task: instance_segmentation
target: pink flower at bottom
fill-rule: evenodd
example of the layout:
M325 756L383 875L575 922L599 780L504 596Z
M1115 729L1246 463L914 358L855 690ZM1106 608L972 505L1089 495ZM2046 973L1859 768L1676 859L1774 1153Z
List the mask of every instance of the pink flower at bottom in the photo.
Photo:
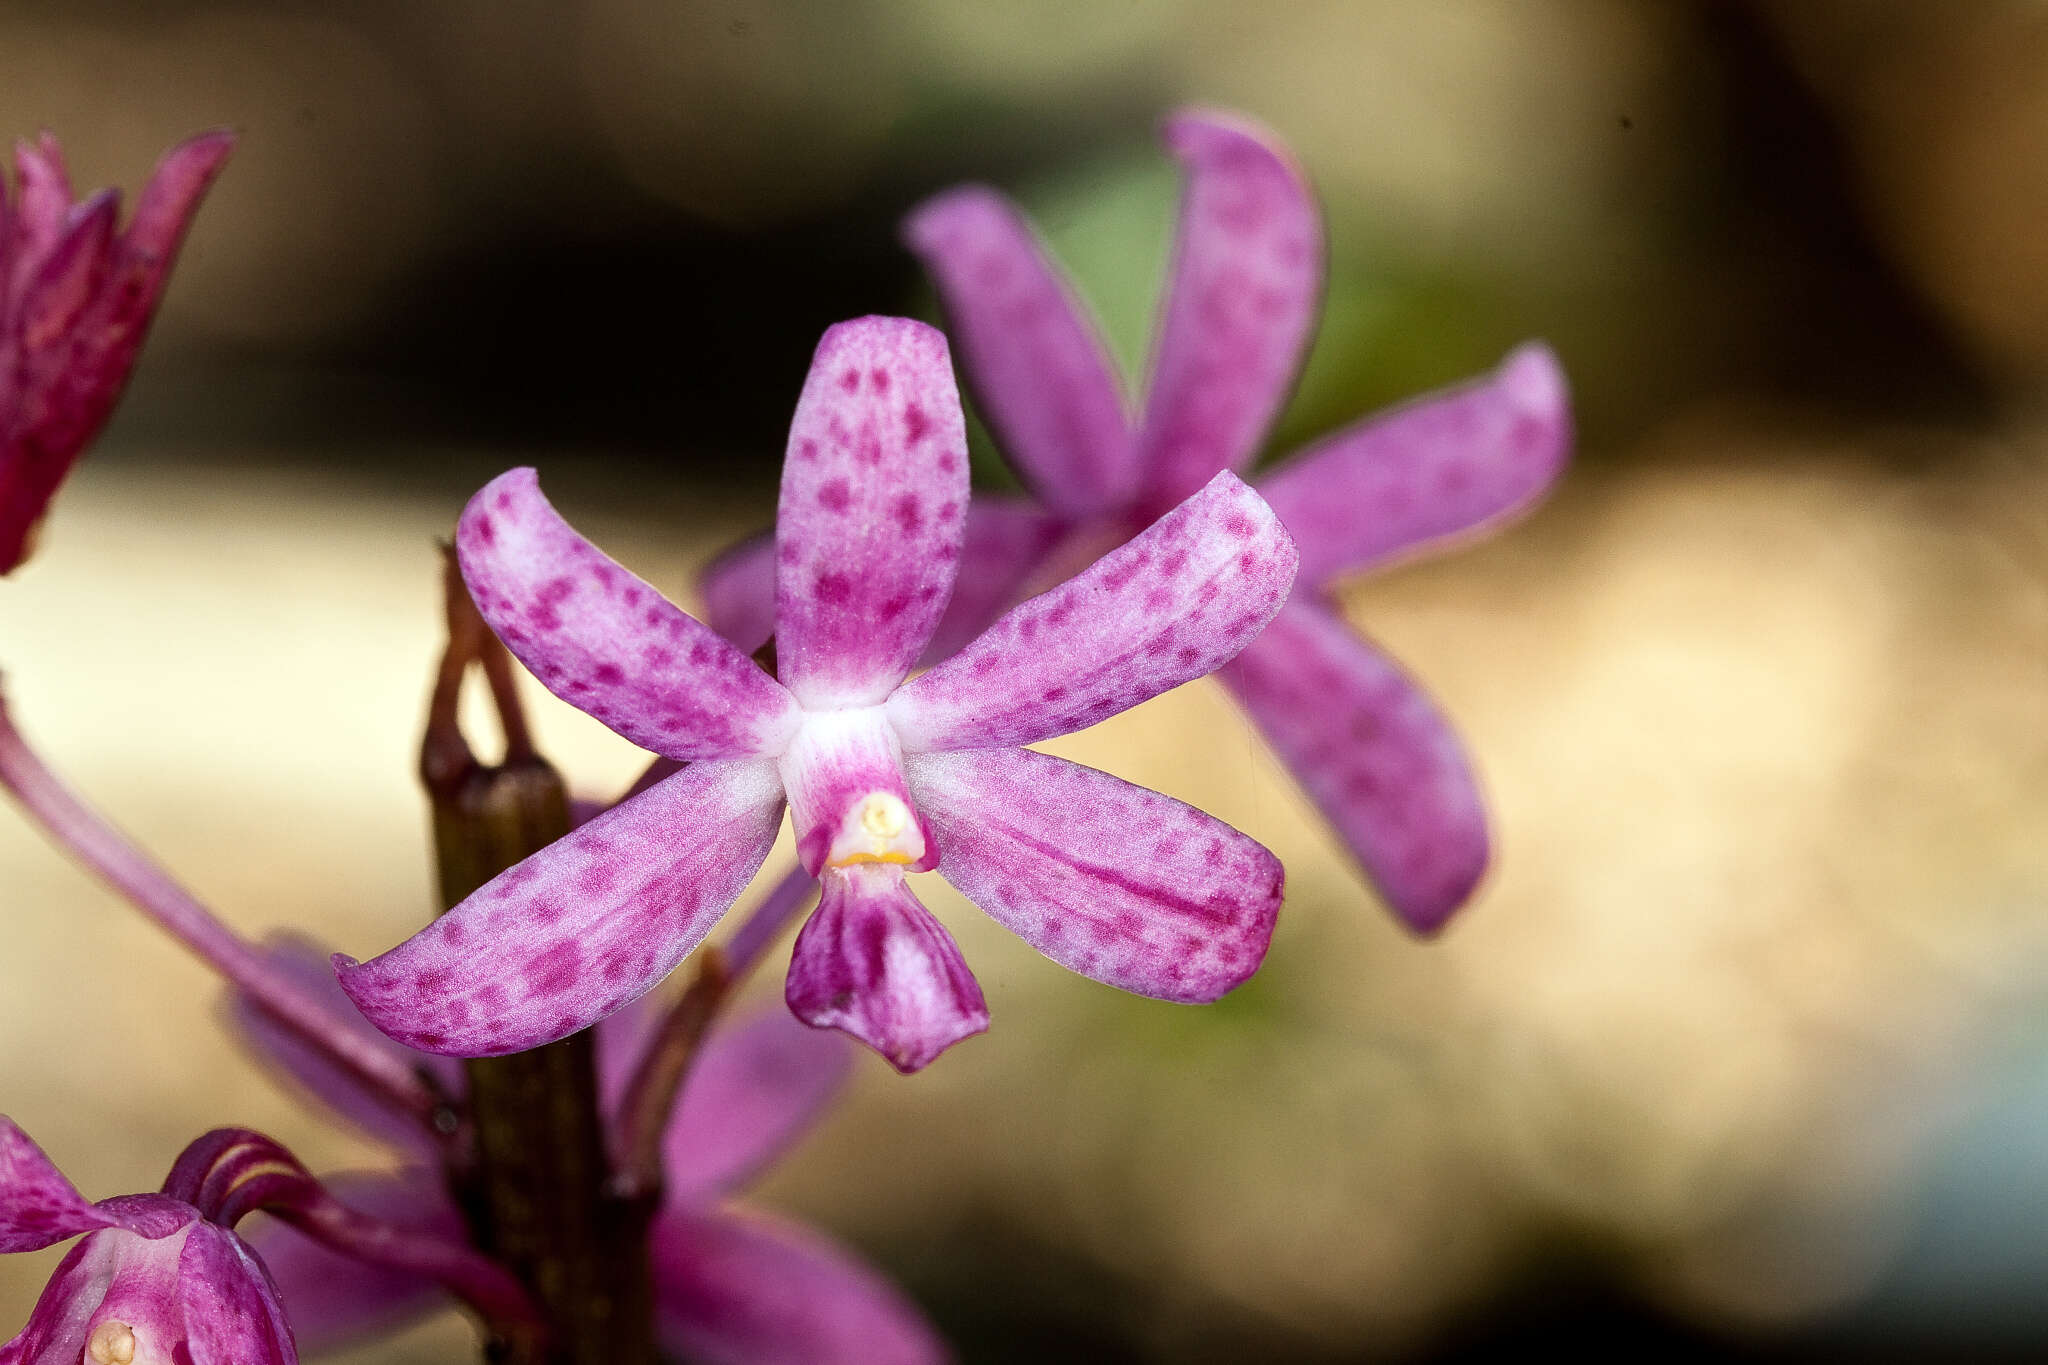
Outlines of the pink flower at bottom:
M811 1129L838 1095L849 1072L852 1049L844 1038L810 1029L779 1008L760 1016L728 1020L708 1037L689 1074L664 1140L664 1197L649 1238L660 1342L680 1357L720 1365L941 1365L951 1354L915 1306L877 1272L818 1231L731 1203L728 1196L760 1174ZM323 1182L344 1202L395 1226L458 1240L467 1235L437 1164L439 1153L415 1119L330 1064L243 996L231 997L234 1030L266 1068L360 1129L393 1145L409 1162L397 1172L341 1174ZM429 1280L349 1260L273 1224L250 1233L275 1278L294 1328L309 1354L395 1329L448 1301ZM374 1043L429 1069L449 1094L466 1090L460 1065L402 1048L371 1028L347 1004L322 951L285 936L265 950L272 963L327 1001ZM600 1092L607 1109L616 1106L659 1014L646 1003L605 1020L596 1034Z
M235 1232L206 1218L194 1205L159 1193L124 1196L92 1203L84 1199L18 1126L0 1117L0 1253L34 1251L85 1233L60 1264L21 1332L0 1348L0 1365L296 1365L297 1351L275 1286L261 1261Z

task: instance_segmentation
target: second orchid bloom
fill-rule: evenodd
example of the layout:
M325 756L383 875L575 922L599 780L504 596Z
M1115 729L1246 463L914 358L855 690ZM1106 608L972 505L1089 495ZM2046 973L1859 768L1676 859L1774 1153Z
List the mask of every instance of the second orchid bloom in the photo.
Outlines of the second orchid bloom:
M962 552L969 488L963 420L944 337L914 320L869 317L833 327L821 342L797 408L783 474L776 534L776 677L593 547L552 511L529 469L503 474L470 502L456 535L463 573L486 620L547 688L640 746L690 765L503 874L418 935L370 963L336 960L345 990L390 1036L429 1052L489 1056L537 1046L595 1023L646 992L701 942L764 862L788 803L804 868L822 880L822 902L795 942L786 997L799 1018L854 1034L908 1072L989 1024L982 993L949 934L907 888L905 873L936 869L991 916L1060 964L1122 989L1174 1001L1210 1002L1244 980L1263 960L1281 898L1282 867L1262 845L1196 809L1106 774L1019 747L1086 727L1221 666L1253 640L1288 599L1298 556L1274 512L1234 475L1222 472L1076 577L1015 608L950 659L906 682L945 612Z

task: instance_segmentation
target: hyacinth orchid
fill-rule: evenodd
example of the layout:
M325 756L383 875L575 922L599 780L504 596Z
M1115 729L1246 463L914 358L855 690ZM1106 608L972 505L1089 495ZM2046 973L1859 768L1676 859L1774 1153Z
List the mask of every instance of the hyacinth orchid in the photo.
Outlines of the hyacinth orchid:
M14 157L20 192L12 200L0 175L0 574L9 573L25 560L50 501L87 443L98 433L124 387L189 221L232 147L233 136L218 131L193 138L170 150L159 162L125 231L116 230L119 193L108 189L75 204L59 142L46 132L34 144L18 143Z
M788 800L803 866L824 888L794 947L785 997L800 1019L853 1033L907 1072L988 1024L983 995L950 936L905 886L905 872L936 869L991 916L1063 966L1127 990L1175 1001L1212 1001L1247 977L1263 958L1280 900L1282 868L1265 848L1202 812L1099 772L1018 747L1080 729L1216 668L1256 636L1287 596L1296 553L1271 510L1233 475L1222 472L1130 541L1069 581L1011 611L953 657L906 683L946 608L960 554L969 491L964 425L944 337L914 320L869 317L830 328L819 346L794 417L777 518L776 677L574 533L541 495L531 469L503 474L472 499L457 528L459 564L480 611L505 644L553 692L641 746L688 765L500 876L413 938L367 964L336 958L343 987L372 1023L425 1052L489 1056L544 1044L600 1020L649 990L701 940L764 861Z
M665 1345L685 1359L753 1365L923 1365L947 1359L947 1351L913 1306L876 1273L815 1231L722 1203L807 1132L841 1091L851 1060L845 1039L806 1028L779 1009L751 1019L735 1019L710 1036L693 1066L665 1135L663 1201L649 1234L657 1326ZM257 1058L345 1121L392 1145L408 1162L398 1172L331 1176L325 1182L343 1201L401 1228L458 1240L466 1235L429 1135L403 1107L338 1067L245 994L231 995L231 1023ZM310 1354L394 1328L446 1301L432 1279L352 1260L272 1225L250 1237L271 1271L302 1346ZM597 1033L600 1096L606 1113L616 1115L633 1065L656 1021L646 999L602 1022ZM323 951L284 935L265 951L275 969L330 1003L346 1008ZM459 1064L403 1049L356 1018L364 1042L428 1069L450 1096L460 1097L466 1084Z
M1018 595L1101 546L1122 540L1223 469L1243 469L1257 453L1305 354L1321 291L1323 248L1318 210L1302 174L1272 135L1233 115L1187 111L1167 121L1165 142L1187 172L1177 239L1148 385L1134 415L1095 326L1017 208L993 189L969 185L938 195L908 217L905 238L931 271L980 409L1032 498L977 500L968 520L959 586L931 653L942 658ZM1419 933L1436 931L1475 889L1489 858L1485 814L1467 758L1440 711L1394 662L1347 624L1329 594L1332 582L1484 532L1528 508L1562 471L1571 432L1562 372L1547 348L1531 344L1512 353L1493 374L1365 420L1321 439L1258 484L1301 550L1296 590L1268 630L1220 673L1400 919ZM714 563L703 582L709 624L745 647L774 629L774 548L756 540Z
M455 1243L397 1228L342 1204L276 1142L244 1129L217 1129L192 1143L174 1165L160 1192L88 1202L14 1122L0 1117L0 1253L34 1251L85 1234L56 1270L22 1331L0 1348L0 1365L295 1365L298 1351L276 1287L263 1261L233 1229L242 1218L260 1208L329 1246L450 1288L497 1322L532 1322L532 1308L520 1286L495 1266Z

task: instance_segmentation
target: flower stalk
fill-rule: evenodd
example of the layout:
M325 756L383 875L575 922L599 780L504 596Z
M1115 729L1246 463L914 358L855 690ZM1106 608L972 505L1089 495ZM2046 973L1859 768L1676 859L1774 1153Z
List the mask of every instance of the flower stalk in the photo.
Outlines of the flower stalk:
M547 1340L501 1336L487 1347L486 1359L499 1365L655 1365L651 1284L645 1249L652 1200L622 1197L613 1190L591 1036L585 1032L534 1050L467 1063L476 1162L466 1181L464 1208L479 1246L510 1267L538 1301L551 1330ZM568 833L571 826L567 791L561 777L533 750L504 650L484 627L451 565L447 577L448 644L438 674L422 748L421 772L430 800L442 903L452 907L499 873ZM462 675L474 663L488 679L506 739L506 761L488 766L477 760L458 724L457 703Z

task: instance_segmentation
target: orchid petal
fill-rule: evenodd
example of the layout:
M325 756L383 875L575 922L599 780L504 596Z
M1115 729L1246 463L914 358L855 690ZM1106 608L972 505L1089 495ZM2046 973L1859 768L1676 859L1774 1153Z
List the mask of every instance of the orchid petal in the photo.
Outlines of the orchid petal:
M146 328L163 293L173 263L193 216L234 146L234 135L220 131L194 136L163 154L139 198L132 221L113 249L109 276L97 291L93 311L77 338L72 362L71 400L95 427L105 416L131 369Z
M1284 874L1278 859L1256 841L1191 806L1093 769L1026 749L993 749L917 756L906 763L914 791L941 843L940 873L990 917L1063 966L1106 984L1151 997L1184 1002L1213 1001L1251 975L1264 958L1282 898Z
M1214 669L1249 643L1286 598L1296 565L1292 543L1269 507L1235 476L1225 472L1145 531L1071 580L1013 609L966 648L897 691L887 707L906 752L1019 745L1082 729Z
M732 758L780 751L799 723L795 700L750 658L609 558L569 526L541 494L534 470L520 467L497 477L471 500L461 517L456 538L461 570L480 611L499 637L549 690L645 749L679 760Z
M449 1301L447 1295L429 1279L341 1255L281 1223L265 1219L252 1226L245 1238L270 1272L302 1351L316 1355L363 1338L393 1330ZM321 1184L345 1206L408 1232L426 1233L459 1243L469 1240L465 1223L449 1199L441 1176L434 1170L416 1166L394 1173L347 1172L321 1177Z
M1569 397L1562 369L1547 347L1533 342L1512 352L1493 372L1474 381L1419 398L1319 440L1260 483L1260 489L1295 539L1302 554L1299 581L1306 587L1321 587L1339 574L1369 569L1401 556L1483 532L1523 513L1545 493L1565 467L1572 437Z
M34 144L18 139L15 145L15 166L21 189L16 221L23 235L20 247L26 257L39 257L57 239L73 203L73 191L60 146L55 137L45 131Z
M905 220L904 239L930 272L981 412L1012 466L1046 505L1073 517L1106 511L1127 502L1138 479L1133 442L1115 369L1095 323L1016 206L991 188L968 184L927 200Z
M772 766L762 760L694 763L501 874L405 943L364 965L338 955L336 965L344 990L374 1025L396 1040L423 1051L465 1056L499 1055L542 1045L586 1027L648 991L698 944L764 862L780 823L781 791Z
M947 605L961 549L968 485L964 425L944 336L926 325L907 319L868 317L830 327L819 344L793 419L778 508L777 655L779 675L808 710L877 704L904 678L926 646Z
M948 606L921 659L932 664L960 650L1021 595L1022 586L1071 527L1067 519L1041 510L1029 499L976 495L968 506L959 573ZM706 622L741 648L756 649L773 635L775 611L775 551L772 533L765 533L732 546L705 568L698 585L706 606Z
M1272 134L1232 115L1190 110L1167 121L1165 142L1187 171L1175 249L1137 445L1154 507L1170 505L1223 469L1241 469L1252 459L1290 389L1305 353L1322 285L1323 248L1319 216L1303 174Z
M41 358L45 365L70 358L71 347L58 344L94 299L106 274L114 239L119 195L106 189L72 211L60 233L29 278L24 281L16 325L26 365L33 358Z
M840 1092L851 1071L852 1051L844 1037L799 1023L785 1008L776 1007L749 1018L729 1022L706 1040L686 1079L664 1141L666 1186L670 1196L691 1200L740 1187L771 1164L812 1127Z
M795 939L784 997L794 1015L813 1026L835 1028L865 1042L906 1074L919 1070L953 1044L987 1029L989 1018L981 990L950 935L903 883L902 868L884 864L859 864L834 870L822 880L822 901Z
M1066 518L1042 511L1026 499L977 495L969 505L960 569L949 606L923 656L924 664L935 664L958 652L983 632L1000 614L1020 599L1026 586L1073 526Z
M658 1216L649 1236L658 1325L664 1346L679 1356L708 1365L936 1365L952 1357L914 1305L869 1268L816 1232L755 1214L709 1213L670 1207Z
M704 621L733 644L750 653L760 648L775 633L776 547L772 530L746 538L720 553L701 573L697 584L704 603Z
M1456 736L1430 699L1390 660L1327 609L1300 600L1288 604L1260 639L1220 673L1399 917L1418 933L1433 933L1467 900L1485 871L1490 851L1485 812L1467 759Z
M230 155L236 140L233 133L218 130L194 136L167 151L159 160L137 202L134 216L124 237L124 248L130 258L154 266L151 292L178 249L195 210Z
M81 1365L91 1316L112 1274L109 1248L88 1236L67 1252L46 1284L21 1331L0 1347L0 1365Z
M439 1149L416 1115L397 1106L384 1091L365 1086L356 1071L336 1065L326 1049L317 1047L243 993L231 991L223 999L225 1021L244 1047L274 1074L284 1076L339 1117L382 1141L426 1157ZM452 1059L415 1052L391 1041L365 1020L342 990L330 964L331 952L293 931L279 931L268 938L260 950L273 971L292 979L301 993L325 1004L337 1025L429 1072L447 1094L461 1094L466 1086L462 1068Z
M86 1200L40 1149L12 1120L0 1115L0 1253L34 1251L88 1231L117 1226L120 1220Z
M186 1333L187 1360L193 1365L296 1365L298 1357L292 1331L265 1267L233 1233L201 1220L189 1232L178 1266L178 1284Z

